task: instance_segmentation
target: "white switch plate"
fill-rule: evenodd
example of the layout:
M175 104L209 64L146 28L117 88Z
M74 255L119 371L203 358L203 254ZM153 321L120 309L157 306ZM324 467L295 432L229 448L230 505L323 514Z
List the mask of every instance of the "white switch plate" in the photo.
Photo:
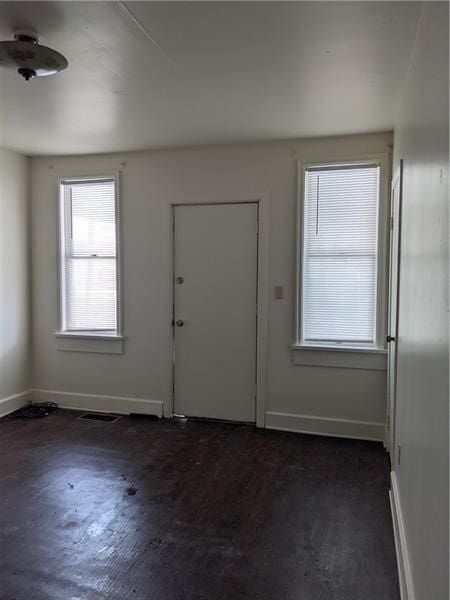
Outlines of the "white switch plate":
M275 286L274 289L274 297L276 300L280 300L283 299L283 292L284 294L283 286Z

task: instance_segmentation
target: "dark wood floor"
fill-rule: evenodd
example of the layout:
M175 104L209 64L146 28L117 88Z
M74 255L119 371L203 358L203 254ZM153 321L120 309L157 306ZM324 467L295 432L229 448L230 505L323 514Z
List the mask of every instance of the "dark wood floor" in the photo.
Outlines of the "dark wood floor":
M80 421L76 412L60 410L45 419L23 422L0 422L0 596L1 600L320 600L399 600L395 555L388 499L388 467L382 444L260 430L248 426L197 422L154 421L143 418L124 417L115 423Z

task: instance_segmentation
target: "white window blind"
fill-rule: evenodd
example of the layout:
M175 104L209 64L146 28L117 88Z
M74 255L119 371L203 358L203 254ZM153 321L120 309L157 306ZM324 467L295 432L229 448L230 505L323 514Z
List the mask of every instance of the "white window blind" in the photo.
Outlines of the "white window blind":
M118 329L117 254L116 183L114 178L95 178L97 179L65 180L61 181L61 236L62 330L69 332L101 332L107 334L116 334Z
M373 346L376 342L377 290L377 255L379 188L380 169L378 165L356 165L313 167L306 169L303 212L303 245L301 323L301 340L305 344L356 346Z

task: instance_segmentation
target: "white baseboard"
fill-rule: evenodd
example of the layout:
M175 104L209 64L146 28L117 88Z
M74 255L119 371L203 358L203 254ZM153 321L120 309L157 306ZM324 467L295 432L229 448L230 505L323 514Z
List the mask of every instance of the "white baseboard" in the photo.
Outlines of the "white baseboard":
M31 398L31 389L23 392L7 397L0 399L0 418L5 416L10 413L15 411L21 408L30 402Z
M139 414L154 415L159 417L163 417L163 401L132 397L123 397L91 394L77 393L40 389L33 389L31 393L32 401L37 402L51 401L56 403L59 407L68 409L101 412L124 414L134 413Z
M404 524L396 475L393 470L391 473L391 489L389 493L391 506L397 561L400 589L401 600L414 600L415 596L406 538L406 534Z
M377 441L384 441L384 433L385 427L384 423L359 421L333 418L326 418L315 416L267 411L266 414L266 428L287 431L327 436L359 439Z

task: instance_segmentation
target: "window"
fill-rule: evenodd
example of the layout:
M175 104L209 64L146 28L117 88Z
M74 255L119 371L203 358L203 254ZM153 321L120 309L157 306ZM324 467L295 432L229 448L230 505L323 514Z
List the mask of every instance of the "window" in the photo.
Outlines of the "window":
M299 338L301 346L336 347L377 349L378 233L380 182L380 164L354 164L309 166L305 169L302 217Z
M118 233L117 216L117 177L101 177L97 178L62 179L60 183L60 270L61 292L61 328L64 333L94 334L108 336L119 335L118 257L117 248Z

